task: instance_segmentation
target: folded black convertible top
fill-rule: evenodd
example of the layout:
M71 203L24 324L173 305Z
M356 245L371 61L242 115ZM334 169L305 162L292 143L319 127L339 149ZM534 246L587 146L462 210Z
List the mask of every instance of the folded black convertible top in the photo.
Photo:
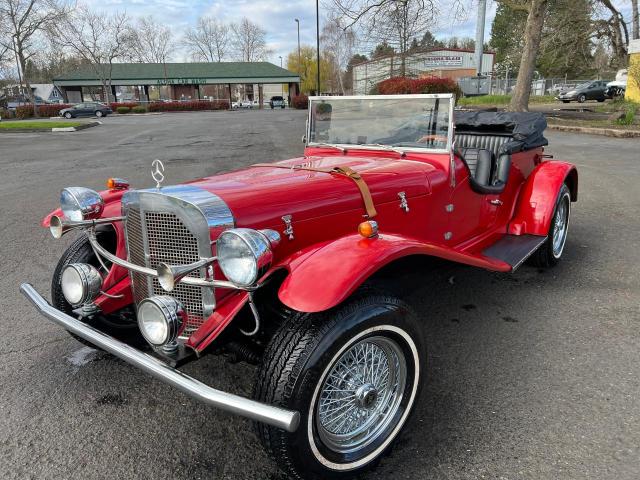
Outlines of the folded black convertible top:
M514 139L504 145L501 149L504 153L513 153L548 145L548 140L543 136L547 125L546 117L541 113L531 112L455 112L454 117L457 132L462 133L493 134L508 134Z

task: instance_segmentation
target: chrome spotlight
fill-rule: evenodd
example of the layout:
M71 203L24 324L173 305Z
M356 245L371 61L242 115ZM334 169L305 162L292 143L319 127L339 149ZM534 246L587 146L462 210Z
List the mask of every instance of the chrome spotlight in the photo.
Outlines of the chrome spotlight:
M138 324L141 332L144 337L151 345L160 347L175 341L180 334L186 322L187 316L182 304L174 298L169 296L162 295L150 297L144 300L140 303L137 310Z
M103 211L104 207L104 201L98 192L84 187L67 187L62 190L60 196L61 209L65 217L72 221L78 222L83 220L87 220L99 218Z
M62 292L67 302L73 306L78 306L93 302L100 293L102 285L102 277L96 268L88 264L75 263L67 265L62 273L61 280L61 284Z

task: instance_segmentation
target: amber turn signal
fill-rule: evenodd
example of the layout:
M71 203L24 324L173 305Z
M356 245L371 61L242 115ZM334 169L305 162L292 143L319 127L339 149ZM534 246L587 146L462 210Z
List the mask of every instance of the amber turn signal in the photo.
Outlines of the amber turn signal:
M358 232L361 236L366 238L370 238L374 237L378 235L378 225L376 221L371 220L365 221L359 224L358 228Z
M109 178L106 183L107 188L113 190L113 189L118 190L125 189L129 188L129 182L123 179L115 178Z

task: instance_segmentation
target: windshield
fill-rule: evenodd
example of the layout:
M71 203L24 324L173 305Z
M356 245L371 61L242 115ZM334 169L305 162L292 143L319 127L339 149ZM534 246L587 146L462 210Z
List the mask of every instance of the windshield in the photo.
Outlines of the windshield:
M437 150L448 149L451 123L452 96L422 95L418 96L405 95L399 96L328 97L311 98L310 105L309 144L329 144L346 146L353 145L378 147L382 146Z
M591 83L592 82L587 82L580 84L576 87L575 88L576 90L581 89L585 89L590 87Z

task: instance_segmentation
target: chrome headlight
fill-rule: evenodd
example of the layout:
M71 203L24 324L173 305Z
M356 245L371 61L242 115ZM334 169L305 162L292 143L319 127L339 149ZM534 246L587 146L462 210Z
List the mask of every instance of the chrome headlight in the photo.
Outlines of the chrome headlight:
M77 263L66 266L62 273L61 280L61 286L62 292L67 302L73 306L81 305L93 302L100 292L102 285L102 278L96 268L91 265Z
M139 327L142 334L149 343L155 346L161 346L174 341L178 337L181 332L186 319L186 313L180 302L174 298L169 296L160 295L148 298L144 300L139 304L137 314Z
M246 287L254 284L270 265L273 258L272 248L279 243L280 237L278 233L272 230L263 230L259 231L245 228L238 228L225 231L221 234L216 243L217 257L220 268L228 280L240 286Z
M104 201L98 192L84 187L70 187L62 189L60 197L61 208L65 217L72 221L78 221L94 219L100 217L104 208Z

